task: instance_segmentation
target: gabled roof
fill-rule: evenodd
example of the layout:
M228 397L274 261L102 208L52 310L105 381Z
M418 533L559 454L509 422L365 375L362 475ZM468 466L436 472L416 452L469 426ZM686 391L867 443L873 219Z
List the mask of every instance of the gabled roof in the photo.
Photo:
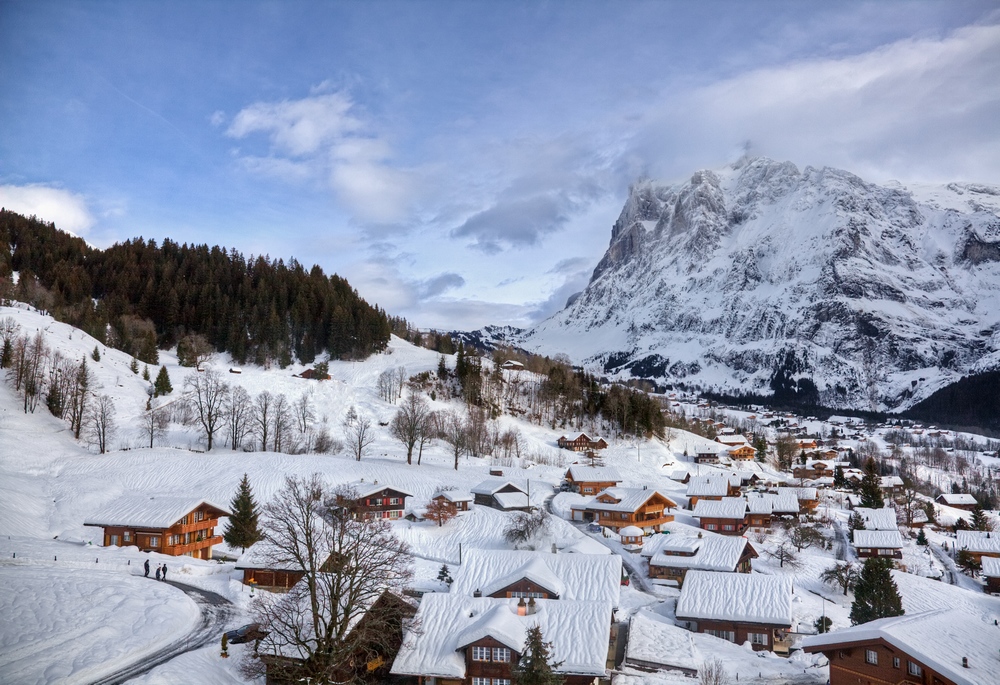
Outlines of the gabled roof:
M227 509L202 498L192 497L160 496L147 496L133 495L121 497L107 504L86 520L83 525L94 526L122 526L140 528L163 529L173 526L184 516L190 513L203 504L215 510L216 516L229 516Z
M1000 557L994 557L984 556L982 559L982 572L984 576L991 577L1000 577Z
M675 625L669 619L642 608L630 620L625 656L626 660L632 659L647 664L651 663L668 669L672 667L697 672L703 661L702 656L694 645L691 632Z
M832 632L806 637L801 644L808 653L842 646L883 640L958 685L981 685L1000 682L1000 661L996 658L1000 645L1000 630L957 609L940 609L924 612L880 619ZM962 656L968 657L968 667L963 667Z
M743 498L729 497L725 497L720 500L709 500L699 499L692 514L696 518L742 519L746 516L747 510L747 502Z
M897 529L891 530L856 530L853 534L855 547L867 548L900 549L903 547L903 541Z
M898 527L895 510L889 507L877 509L862 507L855 507L855 511L861 516L864 521L866 530L873 530L890 531L897 530Z
M470 595L479 589L485 597L527 576L549 590L558 594L560 599L609 601L615 608L619 603L622 559L617 555L567 554L513 550L485 550L473 548L464 552L461 566L455 571L451 593Z
M1000 554L1000 534L991 532L973 531L968 531L960 530L956 532L956 545L957 549L966 549L972 552L988 553L993 554Z
M527 494L520 492L498 492L493 494L493 497L500 506L504 509L518 509L525 508L530 506L529 500Z
M789 578L757 574L725 573L691 570L686 575L676 607L676 616L682 620L730 620L738 622L758 623L792 627L791 599L792 595L792 584Z
M442 497L448 501L456 503L461 502L471 501L474 499L472 494L466 491L451 490L448 490L437 493L434 498Z
M414 495L394 485L383 483L376 481L371 482L360 480L362 481L353 481L342 485L343 488L349 488L355 492L358 498L364 498L369 497L387 489L390 489L408 497L412 497Z
M966 493L959 493L955 494L949 493L944 493L938 496L938 500L943 500L945 504L953 506L960 505L976 505L977 501L973 495Z
M586 508L596 510L627 512L633 512L645 504L656 494L666 499L669 507L677 507L676 503L666 494L656 489L616 487L612 487L604 490L589 501L585 503ZM598 498L603 495L609 496L619 501L615 503L602 502Z
M692 476L687 485L686 495L689 497L724 496L728 495L729 483L728 478L723 474L714 474L712 475L706 475Z
M903 480L898 476L880 476L880 487L884 488L895 487L900 487L904 485Z
M622 479L617 470L610 467L598 467L575 464L570 466L567 473L574 482L621 482Z
M743 537L716 535L708 535L702 538L697 538L692 536L670 535L671 538L689 538L672 540L668 544L660 546L658 551L650 559L650 566L662 566L712 571L733 572L750 542ZM687 551L691 546L695 546L695 554L691 556L678 556L666 554L669 551ZM751 556L758 556L754 550Z
M805 500L810 501L818 499L818 492L816 488L812 487L778 487L776 492L780 495L785 492L789 492L793 493L797 500Z
M799 503L793 488L779 488L779 493L746 493L749 512L755 514L799 514Z
M472 494L489 495L493 495L508 485L512 486L522 493L526 494L526 484L522 481L518 481L499 478L487 478L471 489Z
M451 592L424 594L414 622L420 628L406 634L391 670L392 674L448 678L464 678L466 674L465 654L460 651L461 643L468 644L483 636L491 636L520 653L523 649L523 636L530 627L539 626L546 640L552 642L551 657L554 662L563 662L556 670L560 674L605 677L609 626L612 614L611 603L604 601L535 600L536 614L517 616L517 599L476 598ZM521 635L521 645L512 645Z

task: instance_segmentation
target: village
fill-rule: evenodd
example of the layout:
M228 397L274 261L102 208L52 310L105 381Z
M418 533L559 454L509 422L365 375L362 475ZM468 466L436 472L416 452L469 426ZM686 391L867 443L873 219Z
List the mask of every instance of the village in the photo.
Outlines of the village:
M205 447L195 428L170 425L152 449L133 442L100 455L76 445L53 417L23 413L11 389L4 387L0 463L8 495L0 512L0 578L10 593L12 621L0 634L19 648L0 659L0 681L53 682L43 669L46 618L30 604L52 590L81 621L90 617L111 632L59 640L78 682L96 682L175 639L197 621L183 594L143 576L143 562L168 566L170 581L216 594L233 607L226 628L246 626L252 639L206 644L154 667L134 682L303 682L325 637L311 623L317 611L332 625L338 615L346 621L335 667L347 679L432 685L510 685L540 654L566 684L668 685L675 683L912 683L960 685L1000 682L1000 557L996 513L982 505L1000 467L995 441L909 422L875 425L848 416L819 419L753 407L726 407L679 393L649 393L668 421L659 435L630 434L601 419L530 420L530 388L544 381L523 362L475 357L475 367L507 409L494 418L496 435L515 435L513 448L460 449L441 437L407 445L393 431L411 396L440 412L461 412L465 397L432 380L442 367L454 375L461 360L394 338L388 351L363 362L331 362L322 371L236 368L219 357L205 362L251 392L307 389L319 411L365 424L373 431L363 449L321 454ZM117 400L123 425L129 412L141 419L146 386L128 370L129 357L108 348L92 366L100 386ZM94 340L25 307L0 310L59 345L67 356L89 353ZM234 526L246 519L248 495L259 523L257 540L243 547L227 542ZM115 611L92 606L83 598L95 589L127 598ZM128 640L114 634L117 619L141 626ZM161 352L172 378L191 371ZM386 373L403 376L405 381L386 389ZM158 605L139 599L153 584ZM16 448L11 435L32 437ZM317 604L317 586L329 593Z

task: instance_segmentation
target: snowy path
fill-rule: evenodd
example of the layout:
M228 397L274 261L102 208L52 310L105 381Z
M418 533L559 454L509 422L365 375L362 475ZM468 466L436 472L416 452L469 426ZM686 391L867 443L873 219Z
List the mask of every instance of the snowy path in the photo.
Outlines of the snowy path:
M982 593L982 587L974 579L967 576L960 571L953 560L948 553L941 549L940 545L931 544L930 547L934 555L941 563L944 568L944 578L949 584L978 593Z
M122 669L100 680L94 681L93 685L119 685L146 673L156 667L180 655L217 642L221 643L222 633L231 628L229 624L235 614L235 609L231 603L221 595L174 581L164 581L181 590L196 602L201 612L201 620L197 628L184 637L136 663Z

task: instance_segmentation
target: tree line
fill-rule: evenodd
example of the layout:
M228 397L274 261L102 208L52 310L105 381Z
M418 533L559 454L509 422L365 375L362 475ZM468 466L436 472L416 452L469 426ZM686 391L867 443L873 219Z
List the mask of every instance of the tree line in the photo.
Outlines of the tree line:
M200 334L216 349L227 352L239 363L288 365L295 358L306 364L325 352L337 359L360 359L386 348L391 330L389 318L381 308L367 304L339 275L327 276L318 265L308 269L293 259L288 263L263 256L244 257L241 253L216 246L179 244L173 241L129 240L101 251L45 222L0 209L0 298L25 301L83 330L109 346L122 350L149 364L157 364L157 349L172 347L187 335ZM16 271L20 274L16 286L10 274Z

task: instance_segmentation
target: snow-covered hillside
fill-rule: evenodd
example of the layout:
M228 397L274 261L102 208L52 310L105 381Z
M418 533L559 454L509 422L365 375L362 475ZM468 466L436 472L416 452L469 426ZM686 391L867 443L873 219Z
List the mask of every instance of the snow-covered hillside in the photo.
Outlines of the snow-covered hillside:
M809 377L819 389L816 399L826 406L902 410L967 373L995 369L1000 363L1000 188L964 183L934 186L870 183L844 170L806 168L762 158L743 159L728 168L696 172L688 181L671 185L645 181L635 184L613 229L610 244L585 290L562 311L531 330L519 341L524 347L549 354L567 353L574 361L611 374L634 375L730 393L745 391L770 394L772 376L782 368L792 383Z

